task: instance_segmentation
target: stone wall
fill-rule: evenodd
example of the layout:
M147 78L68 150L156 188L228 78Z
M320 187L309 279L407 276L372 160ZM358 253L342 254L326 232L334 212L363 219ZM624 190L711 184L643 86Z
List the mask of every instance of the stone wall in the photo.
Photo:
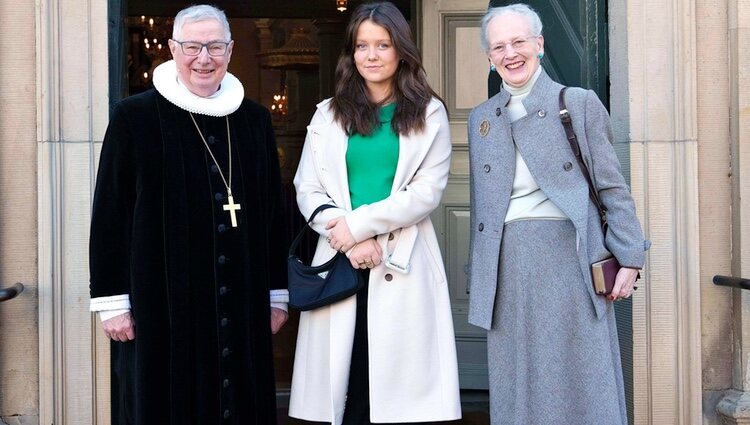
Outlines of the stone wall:
M714 286L711 278L717 274L730 274L731 260L731 205L729 110L730 97L730 84L728 24L728 0L697 0L696 7L698 36L696 42L697 61L698 127L700 244L701 322L702 339L703 423L712 425L721 423L716 411L716 405L732 383L732 290Z
M0 287L6 287L21 281L27 289L15 299L0 304L0 416L11 424L39 424L39 388L37 307L38 303L37 234L37 170L36 103L37 95L35 75L36 64L35 35L35 2L21 2L1 1L0 6L0 26L3 30L0 39L0 100Z

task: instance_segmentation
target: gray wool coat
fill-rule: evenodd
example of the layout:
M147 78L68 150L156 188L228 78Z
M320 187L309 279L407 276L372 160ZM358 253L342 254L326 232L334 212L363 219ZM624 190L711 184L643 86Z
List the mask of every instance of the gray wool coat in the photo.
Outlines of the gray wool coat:
M554 204L563 211L576 227L579 264L592 302L592 312L601 318L608 302L605 297L596 295L591 282L590 263L609 257L610 251L624 267L642 268L644 264L645 252L651 243L644 238L629 189L621 173L619 163L612 145L612 133L608 113L593 91L577 88L567 90L565 99L584 159L591 172L603 204L607 207L609 227L605 244L597 209L589 198L587 182L566 138L559 116L558 96L562 87L543 71L523 103L528 114L524 117L510 124L506 107L511 97L505 89L472 110L468 125L470 159L471 223L469 265L470 303L469 322L485 329L491 329L497 284L499 255L505 218L511 194L515 169L514 141L539 186ZM541 262L546 258L516 258L520 262Z

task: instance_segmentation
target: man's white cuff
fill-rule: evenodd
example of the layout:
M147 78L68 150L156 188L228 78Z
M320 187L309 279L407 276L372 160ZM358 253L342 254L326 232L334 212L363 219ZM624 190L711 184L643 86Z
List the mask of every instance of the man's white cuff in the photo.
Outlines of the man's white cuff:
M104 310L99 312L99 317L102 322L128 312L131 311L128 309L120 309L116 310Z
M90 311L95 312L118 310L127 310L131 309L130 299L128 294L121 294L123 295L118 295L102 297L92 298L90 302Z
M289 294L287 289L275 289L270 291L270 306L273 308L277 308L282 310L288 312L288 308Z
M289 293L287 289L275 289L270 291L270 303L289 303Z

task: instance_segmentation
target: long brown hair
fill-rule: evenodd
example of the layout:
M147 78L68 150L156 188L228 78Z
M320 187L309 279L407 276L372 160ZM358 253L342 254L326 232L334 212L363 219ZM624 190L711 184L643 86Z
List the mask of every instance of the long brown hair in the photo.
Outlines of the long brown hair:
M425 111L432 97L438 97L428 84L419 52L413 40L410 28L404 17L395 5L389 2L375 2L361 5L353 12L345 34L344 44L336 69L336 89L331 104L335 120L340 123L349 135L354 134L371 135L379 124L379 109L381 105L370 100L365 82L357 70L354 58L357 32L361 23L368 20L384 28L388 34L400 60L394 79L393 93L391 97L396 103L396 108L390 125L395 134L408 134L412 132L421 132L425 126Z

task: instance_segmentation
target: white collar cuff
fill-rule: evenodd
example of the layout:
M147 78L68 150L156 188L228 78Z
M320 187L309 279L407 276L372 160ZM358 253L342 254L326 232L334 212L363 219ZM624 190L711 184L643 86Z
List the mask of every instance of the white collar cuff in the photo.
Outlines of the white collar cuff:
M172 103L180 108L189 112L217 117L226 116L236 111L241 105L244 98L244 89L241 82L228 71L221 83L219 90L213 95L209 97L201 97L191 92L178 80L175 61L171 60L161 64L154 69L153 76L154 86L159 93Z

